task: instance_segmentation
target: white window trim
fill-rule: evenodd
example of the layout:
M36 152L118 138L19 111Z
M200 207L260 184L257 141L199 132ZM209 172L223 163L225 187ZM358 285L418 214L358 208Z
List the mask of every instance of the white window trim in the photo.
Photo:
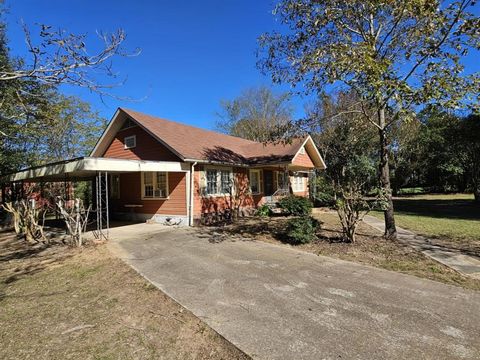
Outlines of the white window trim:
M304 155L306 153L305 148L306 147L302 146L299 151L299 155L300 154Z
M169 173L167 172L163 172L166 173L166 194L168 194L164 197L145 197L144 194L144 176L145 172L141 172L140 174L141 178L141 199L144 200L167 200L171 197L168 196L170 195L169 190ZM156 174L153 177L153 186L155 189L155 187L157 180L156 171L151 172ZM164 171L159 171L162 172Z
M292 188L293 192L304 192L305 190L305 177L297 175L294 175L293 177Z
M264 193L262 181L263 180L262 171L261 169L252 169L250 170L249 171L249 180L250 178L249 185L250 191L252 195L259 195ZM251 182L252 174L254 173L258 174L258 187L259 191L257 192L253 192L251 189Z
M136 146L136 135L130 135L132 136L128 136L124 137L124 149L128 149L135 148ZM133 139L133 146L127 146L127 138L128 140Z
M235 185L233 182L233 168L229 167L221 167L209 166L205 166L203 171L204 173L203 175L205 179L204 189L202 196L205 197L223 197L232 195L229 193L224 193L218 192L214 194L211 194L207 193L208 186L207 171L210 170L216 170L217 172L217 189L221 189L221 171L228 171L230 175L230 180L232 183L233 188L233 192L235 192Z

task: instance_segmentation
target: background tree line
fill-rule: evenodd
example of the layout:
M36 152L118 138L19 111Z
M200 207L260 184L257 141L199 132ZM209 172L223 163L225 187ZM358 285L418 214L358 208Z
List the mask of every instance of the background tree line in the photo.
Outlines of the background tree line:
M266 142L273 137L278 137L278 132L288 133L291 126L300 127L312 136L327 164L327 169L319 173L323 180L334 186L347 182L346 177L351 169L356 169L361 172L357 175L367 180L370 189L376 186L378 159L377 133L363 116L356 112L349 111L358 103L358 96L353 91L334 94L321 94L317 100L306 106L306 119L294 120L293 110L288 93L276 93L264 86L246 90L235 99L220 101L222 110L219 114L218 129L228 134L253 140ZM388 131L389 144L388 148L393 195L411 191L438 192L473 192L476 200L480 202L480 118L478 114L463 115L433 106L429 106L415 114L407 121L396 122Z

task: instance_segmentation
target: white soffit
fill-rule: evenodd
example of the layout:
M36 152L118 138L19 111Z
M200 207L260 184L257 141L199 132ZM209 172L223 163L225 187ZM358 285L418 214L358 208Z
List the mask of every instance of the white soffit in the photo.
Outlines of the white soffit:
M43 166L35 167L1 177L3 182L27 180L59 180L63 179L67 180L73 178L84 178L94 176L96 172L108 172L112 173L135 172L163 171L170 172L185 172L189 171L189 167L187 163L175 162L157 161L130 160L107 158L102 158L87 157L63 162L47 164Z

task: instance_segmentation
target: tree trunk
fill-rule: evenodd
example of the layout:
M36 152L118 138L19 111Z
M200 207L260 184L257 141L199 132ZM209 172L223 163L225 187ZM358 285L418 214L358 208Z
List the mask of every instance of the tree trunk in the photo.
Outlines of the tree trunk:
M477 203L480 203L480 187L478 186L477 185L474 189L474 198Z
M383 107L378 110L378 118L380 142L380 152L379 175L379 180L381 188L385 194L388 207L384 212L385 226L385 231L384 236L388 239L396 239L397 234L396 229L394 215L394 210L392 198L392 193L390 181L388 149L388 142L385 125L385 108Z

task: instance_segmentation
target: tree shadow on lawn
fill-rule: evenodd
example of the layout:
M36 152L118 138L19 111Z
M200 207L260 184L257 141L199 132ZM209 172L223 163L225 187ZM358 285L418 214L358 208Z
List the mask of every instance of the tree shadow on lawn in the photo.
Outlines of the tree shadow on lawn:
M286 223L288 218L284 217L243 217L232 223L225 224L214 226L216 225L203 226L197 229L197 236L201 238L207 238L210 243L219 243L225 241L252 241L259 237L272 237L277 240L284 242L287 242L286 235Z
M472 200L460 199L419 199L404 197L406 198L394 198L394 206L395 210L398 214L429 217L436 218L452 219L473 220L480 220L480 206Z
M29 244L22 238L17 237L14 232L2 232L0 235L0 283L9 284L27 276L32 275L70 257L74 254L67 246L54 243L47 244L45 243Z
M274 216L272 217L247 217L238 219L236 222L214 226L213 225L200 227L197 231L197 236L201 238L206 238L211 243L220 243L224 241L252 241L256 239L266 240L271 239L287 244L292 244L287 235L288 220L292 218L287 216ZM330 243L345 243L341 231L320 221L320 227L317 232L318 241L322 241ZM363 236L370 236L370 234L360 230L356 235Z

